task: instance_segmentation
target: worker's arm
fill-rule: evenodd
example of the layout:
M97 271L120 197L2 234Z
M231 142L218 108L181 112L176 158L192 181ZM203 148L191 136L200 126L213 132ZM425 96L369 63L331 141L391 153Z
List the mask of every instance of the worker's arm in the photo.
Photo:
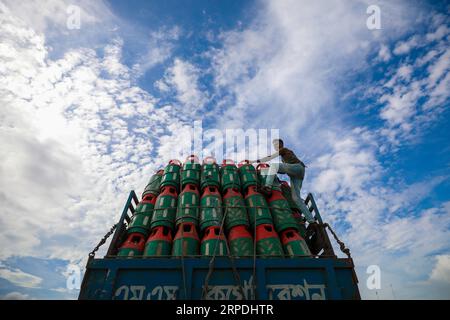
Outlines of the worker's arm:
M252 163L257 162L267 162L279 156L279 152L277 152L273 154L266 157L262 158L258 160L251 161Z

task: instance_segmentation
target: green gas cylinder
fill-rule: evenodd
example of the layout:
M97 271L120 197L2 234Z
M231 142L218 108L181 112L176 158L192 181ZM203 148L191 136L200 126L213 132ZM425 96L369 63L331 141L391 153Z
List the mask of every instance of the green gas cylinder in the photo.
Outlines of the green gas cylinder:
M178 229L174 239L172 250L172 256L176 257L185 256L195 256L199 254L199 246L200 240L196 228L195 224L191 222L185 222L178 225Z
M160 186L163 174L164 174L164 170L160 169L153 175L151 177L143 192L142 197L143 198L148 194L152 194L156 196L159 194L160 190Z
M119 249L118 252L117 256L122 257L126 257L133 258L131 257L141 256L144 248L145 242L145 237L143 234L139 233L130 233L124 242Z
M287 200L282 195L281 191L276 190L272 190L270 197L267 199L271 212L275 228L278 233L289 228L294 229L298 231L299 227L297 222L294 216Z
M204 188L200 203L200 230L202 231L211 226L220 226L223 218L222 209L222 199L217 187L213 186L208 186Z
M212 157L206 157L203 161L203 163L201 171L201 190L208 186L211 186L219 188L220 186L220 171L219 167L216 162L216 160Z
M291 209L300 211L300 210L298 206L295 202L292 197L292 191L290 186L287 181L281 181L280 184L281 190L283 195L288 202Z
M261 224L256 227L256 251L258 255L265 256L284 256L283 249L280 241L278 236L273 227L273 225L269 224Z
M270 165L266 163L259 163L256 168L258 180L258 185L262 186L266 186L267 185L267 181L269 177L269 175Z
M245 198L245 202L248 208L248 215L250 226L253 231L256 223L256 225L265 224L272 224L273 222L270 210L265 199L263 195L256 191L256 186L249 186L246 193Z
M171 252L172 240L171 230L165 226L158 226L153 228L147 241L144 251L144 256L170 256Z
M311 253L305 241L299 234L296 229L286 229L281 234L281 238L284 250L287 256L291 257L298 256L311 256Z
M187 184L191 184L197 186L199 186L200 182L201 170L201 165L197 156L193 155L190 155L190 156L186 158L185 162L184 162L181 174L181 187L184 188Z
M245 161L241 161L238 165L238 170L240 178L243 193L244 192L245 192L249 186L256 186L257 184L257 175L255 167L247 160L243 160Z
M221 188L222 192L225 192L226 190L231 188L240 189L241 187L240 179L238 170L233 160L229 159L224 159L220 170L221 182Z
M304 219L299 211L294 209L292 212L293 215L297 223L300 236L304 239L306 239L307 231L306 224Z
M174 230L175 221L177 206L177 193L175 187L171 186L164 186L161 191L156 200L154 212L152 217L151 228L159 226L166 226L172 230Z
M173 159L175 160L170 160L168 165L165 167L163 176L162 177L160 185L161 188L168 186L171 186L175 188L178 193L180 189L180 180L181 162L178 160Z
M249 226L249 221L247 211L244 200L241 194L237 188L228 188L223 197L224 208L225 224L225 228L228 232L232 227L240 225Z
M176 217L176 225L185 222L191 222L198 226L200 206L200 197L197 185L191 184L187 184L181 193L178 198L178 205Z
M146 238L150 231L150 229L154 207L157 199L156 195L149 193L144 196L142 201L138 204L132 217L131 218L127 231L128 234L135 233L142 233Z
M230 249L231 254L236 257L246 257L254 255L254 246L253 239L250 232L245 225L238 225L233 227L232 227L228 234L228 238Z
M211 226L206 228L204 237L202 238L201 245L201 255L206 256L223 256L227 255L227 246L226 239L223 233L224 232L220 232L220 226Z

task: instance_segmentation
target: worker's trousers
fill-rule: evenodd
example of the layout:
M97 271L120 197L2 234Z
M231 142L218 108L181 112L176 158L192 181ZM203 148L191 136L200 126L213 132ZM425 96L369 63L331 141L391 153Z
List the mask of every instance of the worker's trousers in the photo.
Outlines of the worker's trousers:
M271 163L268 172L268 176L266 180L266 186L271 187L274 182L274 178L277 173L283 174L287 174L290 179L290 184L292 197L298 206L304 216L308 222L313 222L314 220L304 201L301 197L301 193L300 193L305 173L305 168L302 164L298 163L294 164L282 163Z

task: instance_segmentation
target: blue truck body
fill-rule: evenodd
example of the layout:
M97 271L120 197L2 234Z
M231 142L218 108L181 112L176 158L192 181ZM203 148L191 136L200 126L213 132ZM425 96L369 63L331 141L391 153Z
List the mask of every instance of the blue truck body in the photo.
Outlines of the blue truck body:
M134 212L132 202L138 203L135 194L131 192L117 227L106 256L101 259L95 258L95 250L90 254L78 299L121 300L163 300L184 299L239 300L255 299L270 300L287 300L360 299L357 279L352 258L337 258L333 252L324 228L316 227L311 236L313 257L276 258L247 258L217 257L213 259L206 257L191 257L177 258L173 257L129 258L116 257L117 249L126 228L125 221L129 221L128 211ZM315 207L312 195L309 202ZM323 225L321 218L318 226ZM316 230L323 230L322 234Z

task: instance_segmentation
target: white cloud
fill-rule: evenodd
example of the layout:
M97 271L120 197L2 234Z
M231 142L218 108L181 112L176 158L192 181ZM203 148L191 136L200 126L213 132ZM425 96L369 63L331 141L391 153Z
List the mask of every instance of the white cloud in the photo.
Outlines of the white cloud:
M19 292L11 292L7 294L0 297L1 300L26 300L30 299L30 296L28 294L24 294Z
M393 53L397 55L401 55L409 53L413 48L415 48L421 44L419 40L418 36L413 36L408 39L408 40L400 42L397 44L393 51Z
M379 112L380 118L385 120L385 126L380 131L381 135L385 137L389 145L395 149L403 144L413 140L443 111L449 98L450 86L450 52L445 40L434 42L423 38L420 44L410 50L427 45L427 49L420 52L414 62L410 54L404 57L393 74L389 75L383 82L382 92L378 97L378 101L382 106ZM436 30L442 30L439 26L435 26ZM436 41L442 37L435 37Z
M438 255L440 256L436 256L436 263L434 267L430 276L430 280L432 281L436 281L445 283L450 284L450 255Z
M449 243L445 240L450 238L450 217L449 212L441 212L436 209L431 209L423 211L419 217L409 216L402 218L396 218L390 219L389 223L383 226L383 233L385 236L383 243L383 247L388 250L396 251L409 250L413 256L420 257L427 254L430 249L436 252L449 249ZM426 234L426 237L419 237L420 234Z
M175 41L179 39L182 33L180 27L176 26L170 28L164 27L159 30L151 32L148 39L147 43L145 45L146 47L145 52L139 60L133 67L133 70L136 76L140 76L155 66L164 62L168 60L172 56L175 45Z
M8 8L9 14L18 18L23 21L36 32L45 34L48 48L51 55L59 57L63 55L68 48L78 48L84 46L89 46L93 43L100 43L104 44L114 37L117 30L126 33L129 27L120 19L111 12L109 4L102 0L97 1L79 0L75 1L65 0L50 0L44 1L34 0L24 1L2 0L0 5L4 8ZM80 29L67 29L67 22L73 12L68 12L69 6L76 6L80 11Z
M223 47L211 51L216 87L224 92L231 92L232 96L225 95L226 104L217 111L222 112L220 126L225 127L235 126L240 127L250 126L244 119L251 119L252 126L283 128L283 134L293 140L300 135L310 138L317 129L324 126L340 126L339 110L335 103L340 93L336 89L336 84L345 81L341 77L352 70L365 67L364 58L371 49L371 40L381 38L380 33L368 31L360 14L368 7L365 1L348 3L341 1L317 1L305 5L297 1L266 1L254 21L242 31L231 31L221 34L219 38L223 40ZM397 19L403 8L401 4L394 5L384 3L387 12L385 26L394 29L401 34L404 30L404 25L396 25L397 22L408 23L405 19Z
M156 100L146 92L131 83L132 70L120 62L123 42L120 38L113 39L99 56L94 50L83 48L68 50L59 60L50 59L44 35L36 32L25 23L1 7L0 14L3 22L0 26L1 47L0 52L0 100L3 107L0 111L0 141L4 151L0 155L0 199L4 209L0 218L0 242L10 244L2 247L0 254L2 258L12 255L35 255L80 261L117 219L130 189L142 190L151 173L168 160L159 150L159 136L177 137L188 122L180 120L174 108L156 106Z
M37 0L29 0L25 2L21 1L6 0L2 0L9 9L13 15L17 16L28 24L33 26L36 31L41 32L49 31L50 28L61 29L67 29L66 25L69 15L67 11L68 7L74 4L72 1L60 0L48 0L44 2ZM91 25L91 24L100 22L98 17L105 16L107 9L100 0L99 3L92 3L88 1L77 1L76 5L80 10L80 16L82 24ZM104 10L100 16L100 10Z
M6 279L7 280L13 284L21 287L30 288L37 288L41 284L42 280L41 278L24 272L19 269L9 269L1 267L0 268L0 278Z
M438 176L430 179L426 181L412 184L408 186L401 191L396 193L390 197L389 202L389 212L394 212L403 209L408 208L411 203L417 201L417 199L421 199L426 197L435 187L448 180L450 178L447 176Z
M383 44L382 44L378 53L378 57L383 61L385 62L390 60L391 56L392 56L390 51L389 47Z
M199 83L200 75L201 77L200 69L186 61L176 58L173 63L173 64L167 71L163 79L158 81L156 85L161 91L168 91L168 88L173 88L177 99L182 106L178 109L183 111L184 114L192 115L200 112L208 99L206 92L200 89Z

